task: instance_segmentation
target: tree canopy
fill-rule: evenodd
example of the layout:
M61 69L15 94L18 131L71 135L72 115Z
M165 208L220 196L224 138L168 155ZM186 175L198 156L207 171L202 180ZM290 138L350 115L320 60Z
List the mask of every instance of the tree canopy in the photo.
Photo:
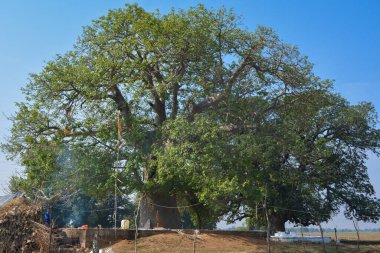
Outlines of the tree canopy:
M112 10L86 27L72 50L49 61L40 73L32 74L24 90L26 101L18 103L18 113L11 118L13 125L9 141L1 146L10 156L20 160L25 169L24 176L15 180L24 191L31 193L36 189L48 189L52 191L80 189L83 194L102 199L112 194L114 179L112 167L117 158L127 160L125 168L119 175L120 191L127 195L137 191L143 200L140 226L148 221L178 228L180 213L189 212L198 227L213 224L226 214L232 220L248 217L258 220L257 209L263 208L264 198L274 221L290 221L313 224L330 219L343 203L347 216L363 220L378 221L380 214L380 204L369 181L365 162L368 152L378 153L380 138L375 110L371 104L350 105L346 100L333 92L331 81L322 79L313 73L313 64L294 46L283 42L272 29L259 26L253 33L241 26L241 19L227 9L210 10L201 5L184 10L173 10L166 14L148 12L136 5L128 5L123 9ZM168 221L167 214L173 210L161 206L191 206L184 210L174 211L174 224ZM118 110L123 122L118 134Z

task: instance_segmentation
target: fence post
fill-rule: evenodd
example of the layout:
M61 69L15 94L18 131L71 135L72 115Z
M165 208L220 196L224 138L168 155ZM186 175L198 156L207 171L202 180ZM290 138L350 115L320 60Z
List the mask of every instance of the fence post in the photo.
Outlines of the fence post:
M196 243L197 236L199 232L199 230L195 229L194 232L193 248L193 253L195 253Z

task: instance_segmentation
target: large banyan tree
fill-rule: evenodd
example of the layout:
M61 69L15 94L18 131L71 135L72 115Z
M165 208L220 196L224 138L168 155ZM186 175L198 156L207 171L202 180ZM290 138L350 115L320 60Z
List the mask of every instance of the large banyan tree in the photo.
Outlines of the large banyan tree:
M379 204L368 178L365 162L368 151L379 152L379 132L375 127L377 119L373 107L367 103L351 106L342 98L332 92L332 83L313 74L312 64L295 47L284 42L269 28L259 27L253 32L242 28L239 18L232 12L224 9L210 11L201 5L186 10L172 11L166 14L150 13L136 5L128 5L123 9L112 10L86 27L71 51L57 56L46 64L40 73L32 75L24 90L26 101L18 104L18 113L12 117L13 127L9 141L2 146L10 155L20 160L25 169L24 174L16 180L18 187L31 194L35 189L48 189L54 192L80 189L82 193L103 198L113 193L115 180L119 190L127 195L134 192L141 202L139 226L181 227L181 216L189 212L197 226L204 227L213 224L226 214L230 220L252 218L259 222L264 205L273 223L279 230L286 221L314 224L330 219L343 203L347 208L347 216L375 222L379 217ZM116 180L113 167L115 160L128 160ZM177 206L188 206L185 211ZM118 128L118 112L121 120Z

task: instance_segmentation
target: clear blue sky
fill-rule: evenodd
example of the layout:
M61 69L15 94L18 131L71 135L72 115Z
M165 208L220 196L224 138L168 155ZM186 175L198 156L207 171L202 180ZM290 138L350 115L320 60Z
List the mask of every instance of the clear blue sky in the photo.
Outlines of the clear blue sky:
M298 46L303 53L309 56L311 61L315 63L315 72L323 78L335 79L336 90L353 103L361 101L371 101L380 112L380 1L374 0L359 1L349 0L334 1L328 0L311 1L299 0L279 0L201 1L145 1L136 2L150 12L159 9L164 13L173 8L186 8L201 2L207 6L217 8L223 5L234 9L237 14L241 15L245 26L253 31L258 24L272 27L284 41ZM23 99L20 89L27 82L28 74L40 71L45 62L53 58L55 54L63 53L71 49L73 44L82 31L82 27L90 24L92 20L106 14L108 9L123 7L126 1L114 0L68 0L62 1L40 0L21 0L15 1L3 0L0 9L0 142L9 133L10 123L6 119L6 115L12 114L15 110L14 103ZM379 197L380 195L380 159L371 155L368 163L370 176ZM5 161L4 154L0 153L0 185L6 185L9 176L19 168L14 163ZM344 221L337 221L339 227L344 226Z

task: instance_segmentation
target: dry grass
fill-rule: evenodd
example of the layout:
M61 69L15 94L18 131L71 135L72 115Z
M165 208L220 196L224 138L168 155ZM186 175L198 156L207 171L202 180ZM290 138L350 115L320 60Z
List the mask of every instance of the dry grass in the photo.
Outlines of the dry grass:
M250 252L261 253L267 253L267 248L266 241L242 236L229 236L213 234L201 234L196 244L196 253L214 253L218 252L225 253L246 253ZM139 253L188 253L193 252L193 240L188 237L177 234L159 234L138 239L138 246L137 248ZM294 244L290 243L272 243L272 253L323 253L323 246L320 244L305 244L305 251L302 244L298 243ZM335 246L336 245L332 244L330 245L326 245L327 253L356 253L360 252L371 253L380 253L380 245L372 245L360 246L360 251L357 251L356 245L339 245L337 252ZM117 253L134 252L134 240L124 240L112 245L112 249Z
M380 241L380 232L359 232L360 240L371 241ZM338 232L337 235L338 239L353 240L357 240L357 236L356 232ZM334 232L326 232L325 231L324 236L329 236L333 239L335 239L335 235ZM314 232L312 233L304 233L304 235L313 235L320 236L320 233L318 232Z
M43 247L44 241L48 228L43 225L35 226L34 224L42 218L41 206L33 205L27 200L23 198L19 198L11 201L0 208L0 252L30 252L36 248L40 248Z

